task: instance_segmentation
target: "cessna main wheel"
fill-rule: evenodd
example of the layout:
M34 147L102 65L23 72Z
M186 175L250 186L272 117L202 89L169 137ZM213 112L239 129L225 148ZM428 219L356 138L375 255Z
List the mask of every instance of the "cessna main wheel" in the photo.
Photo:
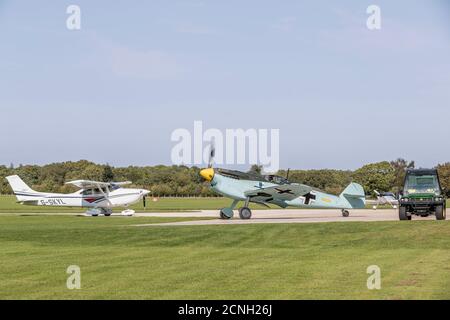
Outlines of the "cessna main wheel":
M342 210L342 216L345 217L349 217L350 214L348 210Z
M104 216L108 217L111 216L112 212L112 210L108 208L102 208L101 210L104 215Z
M239 214L240 218L246 220L251 218L252 214L251 210L249 208L245 207L244 207L239 209Z

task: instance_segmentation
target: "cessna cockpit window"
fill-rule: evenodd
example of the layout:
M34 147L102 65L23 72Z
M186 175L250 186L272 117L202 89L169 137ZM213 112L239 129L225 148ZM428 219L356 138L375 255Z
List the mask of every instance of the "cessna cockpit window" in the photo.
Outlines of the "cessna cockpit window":
M106 194L107 193L107 189L106 188L102 188L100 189L96 188L94 189L87 189L82 192L83 195L87 195L104 194L102 193Z
M100 189L98 188L94 189L94 192L100 194L106 194L108 191L106 187L101 188Z
M92 195L93 194L93 190L91 189L87 189L83 191L82 194L83 195Z

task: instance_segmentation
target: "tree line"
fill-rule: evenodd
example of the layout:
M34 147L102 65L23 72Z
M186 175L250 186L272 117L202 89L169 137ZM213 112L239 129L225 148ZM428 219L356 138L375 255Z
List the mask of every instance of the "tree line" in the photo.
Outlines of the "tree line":
M163 165L139 167L135 166L123 167L113 167L107 164L98 164L85 160L74 162L68 162L54 163L42 166L34 165L21 165L17 167L0 166L0 194L13 194L5 178L9 175L17 174L36 191L57 192L72 192L76 190L73 186L64 184L68 181L82 179L110 182L115 181L133 181L132 186L145 188L152 191L153 195L157 197L170 196L194 196L203 197L216 196L209 188L199 175L199 168L183 166L167 166ZM367 194L373 194L373 190L399 192L402 187L406 169L415 167L415 162L399 159L390 162L386 161L366 165L354 171L326 169L320 170L289 170L289 181L306 184L329 193L338 194L351 182L361 183ZM437 165L443 186L446 190L448 196L450 196L450 162ZM259 172L261 168L257 166L252 166L251 171ZM277 175L286 176L287 170L280 170Z

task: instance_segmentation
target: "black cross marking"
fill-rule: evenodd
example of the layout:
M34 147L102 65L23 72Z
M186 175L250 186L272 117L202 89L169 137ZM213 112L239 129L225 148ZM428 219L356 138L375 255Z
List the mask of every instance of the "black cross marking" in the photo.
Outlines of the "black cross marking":
M286 190L284 190L276 188L275 189L278 193L279 194L287 194L294 195L294 193L292 193L292 191L288 189Z
M256 196L257 197L264 197L269 198L272 196L269 194L261 192L258 192Z
M309 205L311 200L316 200L316 195L312 194L313 193L309 193L304 196L305 198L304 204Z

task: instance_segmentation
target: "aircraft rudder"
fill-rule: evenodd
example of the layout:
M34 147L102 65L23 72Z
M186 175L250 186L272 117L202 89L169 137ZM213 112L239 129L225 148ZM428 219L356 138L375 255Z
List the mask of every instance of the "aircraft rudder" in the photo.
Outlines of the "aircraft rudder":
M366 202L364 189L360 184L356 183L350 183L340 195L341 201L348 203L351 208L360 209L365 208Z
M19 201L23 200L27 198L27 193L37 193L32 189L17 175L10 175L12 176L7 176L6 178L11 188ZM21 193L25 193L26 194L21 194Z

